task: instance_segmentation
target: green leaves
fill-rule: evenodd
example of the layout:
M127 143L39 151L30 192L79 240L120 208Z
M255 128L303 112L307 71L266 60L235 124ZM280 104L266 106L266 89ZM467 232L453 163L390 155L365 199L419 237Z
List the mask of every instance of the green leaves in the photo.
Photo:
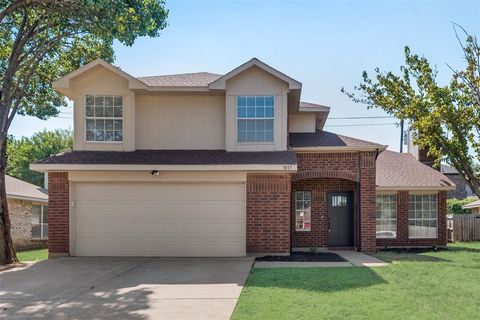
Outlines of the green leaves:
M408 120L415 133L415 142L421 148L429 151L429 155L434 156L437 160L437 165L443 160L451 164L462 173L476 194L480 197L479 173L474 169L474 165L480 161L480 52L476 37L468 34L462 29L465 34L466 39L463 43L457 35L465 56L466 65L464 69L460 71L453 70L452 81L447 85L440 85L436 82L437 70L431 66L427 59L411 52L410 47L405 47L405 64L400 67L401 74L397 75L392 72L381 72L377 67L373 80L366 72L362 73L363 82L354 88L355 93L349 93L342 89L354 102L366 104L370 108L379 108L400 119Z
M35 172L29 170L29 165L34 162L62 152L72 151L73 147L73 138L72 131L68 130L60 130L48 131L44 130L35 134L30 138L23 137L19 139L10 138L8 141L7 158L7 174L42 187L44 178L43 174Z

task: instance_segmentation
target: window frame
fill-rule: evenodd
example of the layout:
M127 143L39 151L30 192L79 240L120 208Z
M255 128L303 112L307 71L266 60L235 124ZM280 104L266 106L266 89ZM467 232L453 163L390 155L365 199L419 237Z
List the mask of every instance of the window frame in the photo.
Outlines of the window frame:
M438 239L439 233L439 228L438 219L439 215L438 208L439 208L438 203L438 193L414 193L408 195L408 239ZM424 234L421 236L412 236L410 231L411 221L422 221L422 223L426 221L435 221L436 223L435 231L435 236L425 236ZM434 196L435 198L435 202L436 210L430 210L426 212L436 212L436 218L425 218L424 215L423 206L424 202L423 197L428 195L429 197ZM414 206L414 213L418 212L416 208L416 202L417 204L416 197L418 196L422 196L422 210L420 211L422 214L422 218L416 218L418 217L411 218L411 212L410 208L411 196L415 199L413 206Z
M394 219L390 218L377 218L377 216L378 210L376 205L376 220L376 221L381 220L394 221L395 223L395 237L378 236L377 233L378 232L377 227L377 223L376 226L376 239L397 239L398 235L398 197L396 193L388 193L383 194L377 194L375 199L375 203L377 204L377 201L378 197L383 197L387 196L390 197L394 197L395 201L391 201L395 204L395 217Z
M294 204L295 213L294 220L295 218L294 224L295 222L295 232L311 232L312 230L312 191L308 190L298 190L294 192L294 196L295 206ZM301 208L299 209L296 204L300 201L302 202L309 201L309 206L308 208L310 220L308 221L310 225L308 229L304 228L299 229L298 227L297 229L297 213L301 211L305 212L306 210L305 208ZM309 193L310 195L309 200L305 200L305 199L304 195L301 200L297 200L297 194L300 193ZM303 225L305 224L305 214L304 216Z
M48 205L40 204L32 204L32 210L34 206L36 207L40 207L40 222L37 224L35 224L31 222L31 239L34 240L48 240L48 234L45 238L44 233L44 226L46 226L48 231L48 222L45 223L44 214L44 208L46 207L48 208ZM33 234L33 227L34 225L39 225L40 227L40 237L34 237ZM47 220L48 218L48 210L47 211Z
M235 119L236 143L242 145L246 144L267 145L271 145L275 143L275 117L276 103L276 99L275 95L236 95L235 98ZM239 120L272 120L272 140L258 141L239 141ZM243 97L248 100L249 97L253 97L255 98L260 97L267 98L272 98L273 102L273 115L270 117L265 116L260 118L256 117L244 117L240 118L238 114L239 104L238 102L240 97ZM266 132L271 130L263 130ZM256 129L254 132L257 133Z
M125 110L124 106L125 96L120 94L85 94L84 99L84 143L116 144L120 144L124 143L124 137L125 131L124 110ZM96 120L122 120L122 141L107 141L105 140L101 141L91 140L87 140L87 119ZM87 117L87 97L92 96L95 102L95 97L122 97L122 117ZM112 130L115 131L121 131L119 130ZM95 103L94 106L95 109Z

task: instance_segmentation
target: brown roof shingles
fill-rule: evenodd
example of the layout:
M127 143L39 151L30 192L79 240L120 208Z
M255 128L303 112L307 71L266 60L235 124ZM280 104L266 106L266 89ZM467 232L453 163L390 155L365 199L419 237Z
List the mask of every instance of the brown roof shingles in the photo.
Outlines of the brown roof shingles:
M222 76L222 75L205 72L201 72L197 73L192 73L180 74L140 77L136 78L149 86L170 87L206 87L213 82Z
M42 202L48 201L48 193L46 189L37 186L10 176L6 175L5 179L7 198L22 198L34 200Z
M290 151L268 152L228 152L224 150L138 150L129 152L105 151L75 151L58 155L42 160L35 162L38 164L85 164L90 165L109 164L132 165L136 164L155 165L230 165L253 164L296 164L297 162L295 153Z
M400 153L386 150L379 154L376 164L376 184L380 187L420 187L424 188L431 187L434 189L438 187L451 187L456 185L442 173L430 167L419 162L412 154L406 153Z
M363 146L361 147L370 146L374 147L378 145L378 148L384 148L384 146L379 144L362 140L341 135L321 130L318 130L314 133L289 133L289 142L291 147L356 147Z

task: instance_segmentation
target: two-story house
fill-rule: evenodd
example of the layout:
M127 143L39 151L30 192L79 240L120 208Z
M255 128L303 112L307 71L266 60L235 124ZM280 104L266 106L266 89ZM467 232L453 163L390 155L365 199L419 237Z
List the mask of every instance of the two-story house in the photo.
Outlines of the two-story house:
M100 256L243 256L247 254L288 254L293 250L325 249L342 247L371 252L380 246L445 246L445 193L455 186L443 174L420 163L411 155L385 151L387 146L323 131L330 107L301 101L302 83L254 58L224 75L205 73L179 74L136 78L101 60L96 60L54 82L54 88L74 101L74 151L54 156L31 165L31 169L49 174L49 255Z

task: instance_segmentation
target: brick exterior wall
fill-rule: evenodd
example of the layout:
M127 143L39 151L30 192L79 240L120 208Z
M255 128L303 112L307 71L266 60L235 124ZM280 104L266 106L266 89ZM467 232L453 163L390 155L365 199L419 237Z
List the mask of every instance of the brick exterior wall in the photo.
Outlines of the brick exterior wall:
M355 182L334 178L317 178L315 179L303 180L292 183L292 192L291 203L292 213L291 217L292 235L292 247L302 248L303 247L309 248L314 247L328 247L328 225L327 202L327 196L328 192L337 191L355 191ZM311 231L295 231L295 191L312 191L311 224ZM354 240L358 239L356 233L357 231L354 227ZM355 240L354 246L358 247L358 242Z
M312 191L312 232L298 232L292 230L292 247L323 247L328 245L327 206L327 191L354 191L354 246L358 249L364 251L376 251L376 241L375 237L376 227L375 204L376 186L375 182L376 168L376 152L347 152L343 153L297 153L298 172L292 176L294 190L310 187ZM292 207L291 220L295 219L295 213L292 199ZM356 188L356 182L359 182L359 188ZM359 205L357 209L357 199Z
M377 239L377 247L405 247L428 246L447 246L446 223L446 191L438 192L438 238L434 239L409 239L408 232L408 191L402 191L397 193L397 239Z
M49 256L56 256L69 255L69 189L68 172L49 172L48 177L49 205L49 223L48 227L49 237L48 246L49 252Z
M13 243L16 249L17 250L46 248L47 244L47 240L32 240L32 226L31 222L32 216L32 202L15 199L7 199L11 224L11 232Z
M290 201L291 185L290 174L263 174L247 173L246 196L246 223L246 245L247 253L283 253L288 254L290 251Z

